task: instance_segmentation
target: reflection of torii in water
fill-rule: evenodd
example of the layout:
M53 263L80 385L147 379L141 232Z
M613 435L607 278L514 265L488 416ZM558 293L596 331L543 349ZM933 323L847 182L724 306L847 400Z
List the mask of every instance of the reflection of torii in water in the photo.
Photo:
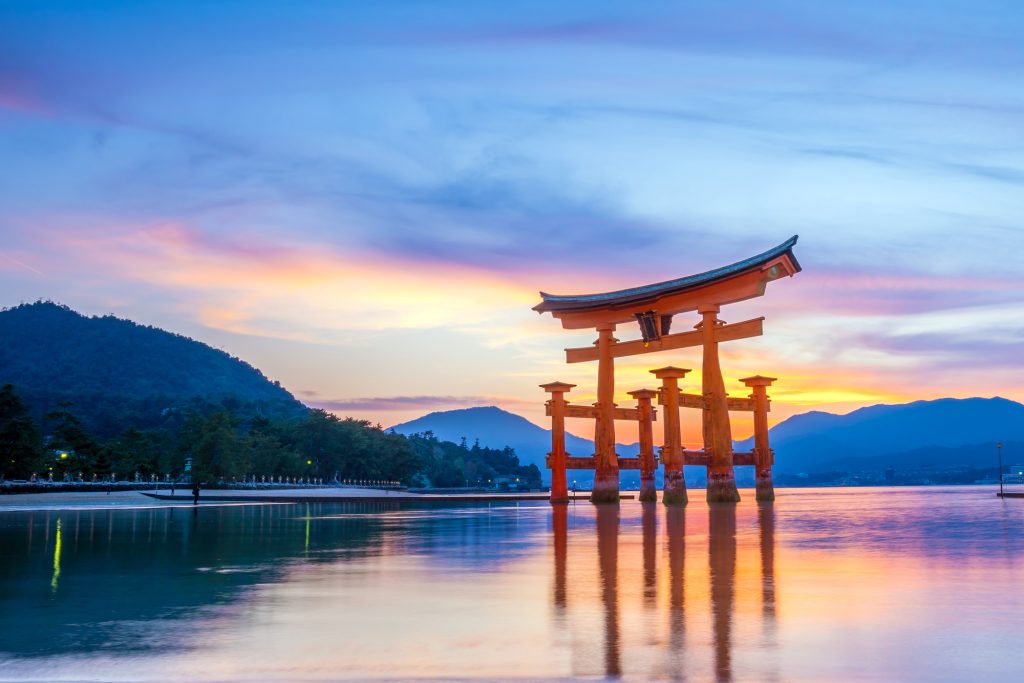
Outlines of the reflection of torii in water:
M662 450L666 487L663 503L680 504L687 502L682 477L684 463L708 467L707 501L711 502L738 502L733 465L756 465L757 500L771 500L774 496L771 481L772 456L767 435L768 388L775 378L756 376L742 380L754 391L749 399L731 398L726 394L718 354L718 343L762 335L763 317L729 325L718 318L721 306L761 296L769 282L798 273L801 269L792 251L797 241L795 236L778 246L749 259L703 273L655 284L606 293L581 295L554 295L541 292L542 301L533 310L551 313L567 329L596 329L598 337L593 347L566 349L567 363L598 360L597 402L593 407L569 405L564 397L575 385L558 382L541 385L552 396L547 405L552 421L552 450L547 463L552 472L551 502L567 503L566 469L595 469L592 502L618 502L620 468L641 470L641 500L654 500L654 458L649 436L654 415L651 391L634 392L638 405L636 409L617 408L614 402L614 358L689 347L702 347L702 394L680 394L677 383L689 370L669 366L653 372L663 381L659 400L665 407L665 443ZM564 442L564 420L567 416L595 419L594 457L568 457ZM681 447L678 407L695 407L703 410L703 451L684 451ZM733 453L729 410L750 410L755 416L755 450L749 453ZM639 458L620 458L615 454L615 419L639 421L642 449ZM693 331L669 334L674 315L695 310L702 318ZM617 325L638 321L642 339L622 342L612 337Z
M618 554L619 510L613 506L601 506L597 510L598 555L602 598L605 614L605 641L604 645L605 665L605 676L611 678L621 677L618 590Z
M775 517L774 508L771 503L761 503L758 507L758 523L760 542L760 549L762 596L762 630L766 646L771 649L777 649L775 565L774 553L775 549ZM766 677L765 680L779 680L778 672L776 670L770 677Z
M666 507L666 547L669 593L668 632L666 666L666 674L678 676L685 673L686 624L685 619L685 541L686 511L679 506Z
M733 679L733 622L737 559L737 512L735 506L715 504L708 508L708 546L709 591L715 680L728 681ZM614 506L597 506L595 522L600 600L604 615L603 644L604 676L612 678L621 676L623 657L620 628L618 565L619 509ZM668 506L665 510L665 558L660 564L668 571L668 633L665 664L655 673L659 676L685 675L686 629L685 612L686 509ZM776 598L774 579L774 512L771 504L761 504L758 509L762 623L766 644L773 647L775 638ZM574 582L568 577L568 512L565 506L555 506L552 511L554 581L553 600L556 632L564 632L570 628L568 613ZM643 506L640 523L643 551L642 598L646 611L657 610L657 508L648 503ZM592 534L588 526L576 533Z
M711 606L714 632L714 657L715 677L717 681L732 681L732 651L731 642L736 563L736 511L734 506L709 505L709 524L708 539Z

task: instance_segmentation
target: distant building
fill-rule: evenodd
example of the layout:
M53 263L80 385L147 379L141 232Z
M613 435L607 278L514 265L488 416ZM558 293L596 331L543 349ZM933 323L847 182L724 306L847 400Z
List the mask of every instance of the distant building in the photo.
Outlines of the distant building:
M512 475L508 476L503 475L495 477L493 484L494 489L499 491L514 492L529 491L529 484L521 477Z

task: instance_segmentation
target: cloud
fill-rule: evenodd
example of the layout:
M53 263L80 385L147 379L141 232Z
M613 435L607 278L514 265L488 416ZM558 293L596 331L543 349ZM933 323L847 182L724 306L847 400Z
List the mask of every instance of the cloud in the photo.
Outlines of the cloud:
M424 410L493 406L499 404L504 405L525 403L524 402L506 397L482 396L392 396L388 397L361 397L345 399L311 399L307 402L312 406L331 411L344 411L348 410L361 411Z
M827 12L801 13L778 7L767 10L760 4L732 5L726 8L711 4L690 4L681 9L676 5L656 3L641 14L630 16L620 9L610 12L592 5L588 6L590 19L584 19L570 6L559 7L548 14L561 13L567 16L537 17L538 13L530 11L519 17L503 15L498 22L485 16L480 21L454 29L432 28L401 33L406 40L428 44L459 45L567 47L578 46L641 46L692 52L729 50L747 53L877 56L883 45L890 52L899 48L893 37L865 32L859 35L856 29Z
M1024 184L1024 169L980 163L955 162L947 160L934 150L921 149L917 150L901 149L859 148L835 146L796 148L797 153L804 155L870 163L889 168L914 169L937 171L969 176L984 180L992 180L1012 184Z
M802 154L843 159L848 160L869 162L876 164L891 166L893 162L890 158L877 153L855 149L836 147L819 147L815 148L805 148L797 151Z
M948 163L944 165L951 170L979 177L983 179L994 180L1017 185L1024 184L1024 168L1014 168L1002 166L996 166L972 163Z
M0 252L0 270L6 270L14 267L39 275L45 275L43 272L26 263L24 261L4 252Z
M65 263L61 276L98 272L122 282L159 287L167 297L181 301L206 326L238 333L320 343L345 342L353 330L390 330L455 326L472 329L511 309L525 311L534 303L535 293L511 277L478 268L424 263L364 250L345 250L314 242L282 242L252 235L244 239L220 236L178 223L157 223L152 225L97 228L87 231L50 228L34 233L46 240L53 263Z
M406 201L378 205L370 209L375 215L372 243L377 249L400 253L421 260L478 265L506 271L550 270L560 266L575 271L589 269L595 260L612 266L638 262L660 250L703 232L682 227L671 228L627 216L598 195L576 199L552 191L553 181L542 176L528 182L521 177L504 178L490 174L485 167L434 188L406 188Z
M860 346L907 358L920 370L940 371L953 365L960 371L968 369L997 371L1003 369L1019 370L1021 366L1021 349L1024 345L1024 325L1013 330L992 330L987 334L964 332L923 333L913 334L887 334L864 335L853 341Z

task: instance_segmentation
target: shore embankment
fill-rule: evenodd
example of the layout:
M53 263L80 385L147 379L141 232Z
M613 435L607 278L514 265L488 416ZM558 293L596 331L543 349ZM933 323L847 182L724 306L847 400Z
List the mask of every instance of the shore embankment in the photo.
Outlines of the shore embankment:
M200 492L199 506L316 503L379 502L397 502L438 504L451 503L548 500L548 493L452 493L436 494L361 488L329 488L240 490L236 489L205 489ZM176 507L193 505L192 495L189 489L175 488L175 495L171 496L168 488L156 494L151 487L145 491L125 490L108 492L98 491L64 491L0 496L0 512L72 509L124 509L146 507ZM578 492L575 497L583 502L589 498L589 492ZM624 494L623 499L633 498L631 494Z
M134 491L165 493L171 491L172 485L169 481L47 481L1 480L0 485L0 495L11 494L88 492L105 494L109 492ZM404 487L354 484L331 485L305 483L241 482L219 483L215 485L203 485L204 488L252 491L308 490L329 488L386 490L408 490ZM177 492L190 488L190 483L176 482L173 487Z
M307 502L328 503L353 501L366 502L375 501L456 502L517 501L533 500L547 501L550 494L545 492L471 492L461 493L448 491L441 493L397 491L363 488L321 488L293 490L210 490L201 492L200 501L233 502ZM164 501L192 501L191 492L179 489L173 497L168 493L143 492L143 496ZM590 491L576 493L577 500L589 500ZM633 495L625 494L621 498L630 499Z

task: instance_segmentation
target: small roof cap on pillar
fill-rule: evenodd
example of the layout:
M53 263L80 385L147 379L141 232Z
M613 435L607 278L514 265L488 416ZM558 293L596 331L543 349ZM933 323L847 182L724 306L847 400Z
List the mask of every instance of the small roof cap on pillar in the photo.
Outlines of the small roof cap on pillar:
M540 385L541 388L550 393L561 393L568 392L577 385L557 381Z
M740 381L749 387L760 386L770 386L773 382L777 381L777 378L756 375L746 378L739 379Z
M652 399L657 396L659 392L655 390L645 389L640 389L628 392L627 393L631 396L637 399L643 399L645 398Z
M671 378L682 378L692 370L688 369L673 366L666 366L664 367L650 370L650 372L660 379Z

